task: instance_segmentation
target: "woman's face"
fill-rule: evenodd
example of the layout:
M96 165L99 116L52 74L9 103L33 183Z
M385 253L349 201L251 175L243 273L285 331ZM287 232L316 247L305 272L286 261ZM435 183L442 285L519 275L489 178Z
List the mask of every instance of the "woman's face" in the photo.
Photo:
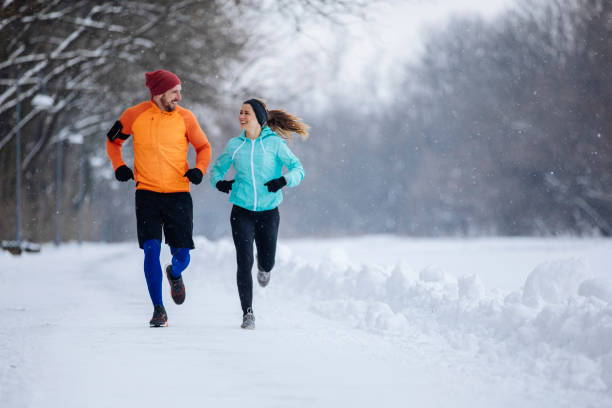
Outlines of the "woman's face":
M239 117L240 128L246 130L253 130L261 127L257 120L254 110L250 104L243 104L240 110Z

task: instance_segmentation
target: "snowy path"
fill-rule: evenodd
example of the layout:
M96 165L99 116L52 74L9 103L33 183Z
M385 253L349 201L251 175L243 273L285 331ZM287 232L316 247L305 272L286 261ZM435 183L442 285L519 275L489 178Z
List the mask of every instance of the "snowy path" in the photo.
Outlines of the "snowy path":
M87 245L83 247L46 248L41 255L14 258L0 253L0 285L3 293L0 303L4 323L0 329L0 407L154 407L158 406L271 407L368 407L372 406L467 407L551 407L606 406L610 401L605 394L566 389L555 382L512 368L512 355L492 367L488 360L453 348L435 333L425 333L419 325L410 326L398 336L353 328L348 320L329 320L316 313L311 298L292 292L284 279L272 280L272 286L255 292L257 331L239 330L240 314L234 284L233 259L224 256L231 252L226 244L215 244L216 260L205 248L206 259L196 252L186 276L189 297L184 305L176 307L164 293L171 327L151 330L146 324L151 314L141 269L142 255L131 245ZM273 276L282 272L282 263Z

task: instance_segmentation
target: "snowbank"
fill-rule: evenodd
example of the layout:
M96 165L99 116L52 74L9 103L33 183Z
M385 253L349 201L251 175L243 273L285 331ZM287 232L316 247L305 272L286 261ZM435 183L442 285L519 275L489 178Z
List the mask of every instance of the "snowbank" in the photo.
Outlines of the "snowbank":
M576 294L580 285L585 279L589 277L588 267L583 261L575 259L565 260L545 263L540 265L530 274L525 283L522 300L524 304L531 306L538 306L542 304L559 304Z
M538 265L527 278L522 290L510 293L488 292L477 274L456 278L437 267L428 267L417 273L405 262L391 268L352 264L337 250L320 265L307 263L293 256L286 247L280 247L274 275L275 287L305 295L314 311L327 317L344 321L354 326L383 334L409 338L416 330L441 337L458 350L478 354L525 369L534 374L553 378L566 386L612 393L612 282L591 276L587 263L577 259L559 260ZM199 244L199 256L220 261L233 251L228 242Z

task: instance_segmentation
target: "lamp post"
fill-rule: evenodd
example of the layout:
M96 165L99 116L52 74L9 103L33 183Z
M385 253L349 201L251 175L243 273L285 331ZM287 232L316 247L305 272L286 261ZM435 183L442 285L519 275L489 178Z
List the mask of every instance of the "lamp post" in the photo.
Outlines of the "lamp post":
M55 231L54 242L55 246L59 246L61 242L61 225L62 199L61 194L62 178L63 144L63 139L59 134L56 143L55 177L55 203L54 226Z
M21 102L18 100L16 107L16 116L17 130L15 135L15 139L16 169L15 167L16 175L15 192L16 214L16 245L21 249L22 233L22 226L21 183L21 133L19 125L21 118ZM17 94L19 94L19 88L17 88Z
M69 144L78 146L79 158L79 168L78 179L79 189L77 197L73 203L77 213L76 232L77 241L80 245L82 242L82 208L85 191L85 173L84 169L85 165L84 152L84 136L79 133L74 133L68 137Z
M44 94L37 94L32 100L32 107L41 111L45 112L50 110L55 102L52 97ZM21 163L17 169L18 180L21 180ZM21 212L21 203L19 207L19 212ZM18 195L20 203L22 198ZM21 162L21 160L18 156L18 160ZM21 189L21 185L19 188Z
M54 103L54 99L47 95L43 94L39 94L34 97L32 101L32 105L37 109L42 111L46 111L50 110ZM54 241L57 245L58 234L58 230L56 225L56 236ZM56 205L56 212L55 217L57 223L58 212L57 203ZM58 153L61 153L61 146L58 147ZM56 177L57 175L57 166L56 168ZM56 189L59 187L56 183ZM56 181L57 183L57 178Z
M15 133L15 241L2 241L1 245L3 250L4 249L15 255L20 255L24 250L27 252L40 252L40 245L24 242L22 234L23 227L22 204L22 187L21 132L21 102L18 97L15 109L15 118L16 122ZM33 108L40 111L47 111L53 106L54 102L53 98L44 94L38 94L33 98L32 103ZM19 84L17 83L17 89L16 94L19 95Z
M20 129L21 113L21 102L18 98L15 110L15 121L16 125L15 138L15 241L2 241L2 249L6 250L15 255L20 255L22 251L22 233L21 188L21 133ZM16 93L19 94L19 85L18 83Z

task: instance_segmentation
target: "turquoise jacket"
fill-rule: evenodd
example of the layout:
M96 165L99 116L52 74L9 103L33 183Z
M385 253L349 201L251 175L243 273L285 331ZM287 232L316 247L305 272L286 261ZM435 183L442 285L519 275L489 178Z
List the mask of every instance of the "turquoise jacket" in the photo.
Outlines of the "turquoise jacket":
M297 186L304 177L304 170L299 160L288 147L286 141L271 130L268 126L264 126L258 138L253 140L248 138L243 130L240 136L230 139L227 144L224 151L216 160L210 173L211 186L216 187L217 182L223 179L227 172L233 164L236 173L229 199L233 204L252 211L263 211L276 208L283 200L282 189L274 193L269 192L264 183L276 178L284 176L289 187ZM282 175L283 166L287 167L288 172Z

